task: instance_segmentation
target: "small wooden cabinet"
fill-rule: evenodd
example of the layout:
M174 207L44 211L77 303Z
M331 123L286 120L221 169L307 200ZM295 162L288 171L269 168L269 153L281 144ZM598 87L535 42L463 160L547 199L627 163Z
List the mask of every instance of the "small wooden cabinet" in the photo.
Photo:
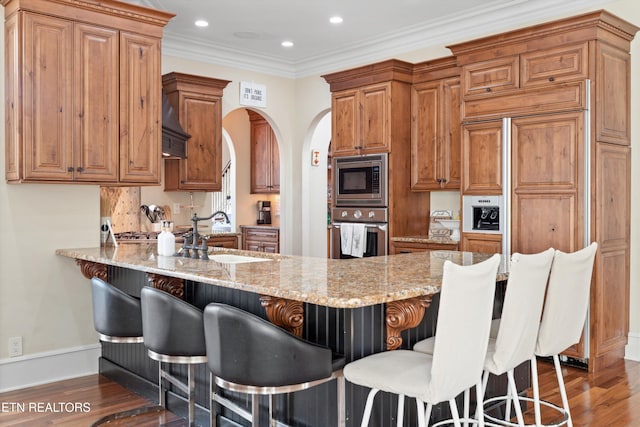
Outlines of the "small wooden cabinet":
M173 15L116 1L108 0L99 3L79 0L45 1L5 0L5 46L6 122L5 126L6 178L8 182L59 182L141 185L159 184L160 178L161 105L159 76L160 70L162 29Z
M242 249L252 251L272 253L279 253L279 227L257 226L241 226L242 234Z
M463 173L461 190L464 195L502 195L502 185L503 175L502 167L503 137L502 120L465 124L462 127L462 163Z
M391 140L390 133L390 122L391 82L384 82L337 92L332 95L332 134L333 154L337 156L346 155L389 152Z
M210 247L217 247L229 249L238 249L238 235L218 235L212 234L207 241L207 245Z
M168 99L178 117L179 121L186 133L190 134L191 138L186 141L186 159L169 158L165 159L165 191L221 191L222 187L222 94L229 81L174 72L162 76L162 84Z
M462 233L461 244L460 250L466 252L475 252L493 254L498 253L502 253L502 234L465 233Z
M279 194L280 190L280 170L279 149L277 140L274 132L271 126L264 117L257 113L252 111L248 111L251 127L251 194Z
M460 110L461 98L459 72L454 57L415 65L414 71L414 82L411 95L411 190L443 190L459 189L461 176L460 155L461 144L460 137Z
M389 253L393 255L406 253L423 252L431 250L458 250L458 242L446 243L425 242L403 241L391 241Z

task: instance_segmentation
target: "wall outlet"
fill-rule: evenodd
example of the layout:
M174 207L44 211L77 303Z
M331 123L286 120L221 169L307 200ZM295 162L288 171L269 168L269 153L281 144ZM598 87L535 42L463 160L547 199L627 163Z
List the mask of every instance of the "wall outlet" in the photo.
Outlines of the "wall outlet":
M173 203L173 209L172 213L175 214L180 214L181 210L181 205L178 203Z
M20 336L16 337L10 337L9 340L9 357L14 357L23 355L22 354L22 338L23 337Z

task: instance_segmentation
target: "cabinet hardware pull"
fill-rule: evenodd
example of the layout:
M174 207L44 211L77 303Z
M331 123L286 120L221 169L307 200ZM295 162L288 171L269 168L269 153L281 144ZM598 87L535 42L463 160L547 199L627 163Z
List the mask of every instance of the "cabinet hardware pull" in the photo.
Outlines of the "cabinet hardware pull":
M549 82L554 82L555 80L556 79L552 76L548 78Z
M72 167L68 167L67 171L69 172L73 172L74 170L74 168Z
M84 170L84 168L82 167L78 167L77 170L79 172L83 172Z
M489 87L487 87L486 90L486 92L491 92L491 88Z

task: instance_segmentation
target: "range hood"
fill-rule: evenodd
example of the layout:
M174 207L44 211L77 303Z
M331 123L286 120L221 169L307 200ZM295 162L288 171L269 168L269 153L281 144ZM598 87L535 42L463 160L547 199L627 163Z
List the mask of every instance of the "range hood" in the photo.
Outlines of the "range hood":
M186 141L192 136L185 132L180 124L176 115L163 89L162 92L162 154L164 158L171 157L186 158Z

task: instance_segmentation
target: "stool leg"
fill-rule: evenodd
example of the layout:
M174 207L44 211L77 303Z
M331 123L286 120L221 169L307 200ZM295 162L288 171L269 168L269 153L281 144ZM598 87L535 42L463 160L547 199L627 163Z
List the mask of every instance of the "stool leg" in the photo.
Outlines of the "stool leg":
M431 403L427 403L427 405L425 413L425 422L427 423L429 422L432 410L432 405ZM418 420L420 420L420 414L418 414Z
M275 427L276 425L276 423L273 417L274 397L274 395L270 395L268 396L269 400L269 426L271 427Z
M470 408L470 389L466 389L464 392L464 401L463 416L465 420L464 423L464 427L468 427L469 411L470 411L469 406Z
M397 417L397 427L402 427L403 425L404 408L404 404L405 396L401 394L399 395L398 396Z
M454 400L456 399L452 399L450 400L449 401L449 405L451 410L453 422L455 427L461 427L460 419L456 401Z
M166 408L166 403L164 389L164 378L162 366L162 362L158 361L158 367L159 389L159 395L158 402L159 400L159 405L165 408Z
M210 411L210 427L217 427L216 417L216 413L215 408L216 403L214 400L215 384L212 372L209 373L210 389L209 397Z
M259 427L259 408L258 395L253 394L252 397L252 414L251 426L254 427Z
M521 407L519 402L517 388L515 382L514 374L513 370L509 370L507 373L509 387L512 395L512 398L519 426L524 427L524 423L522 411Z
M484 427L484 408L483 404L484 394L484 387L481 380L475 385L476 391L476 418L478 427Z
M346 420L345 397L345 377L341 375L336 379L337 383L337 400L338 416L337 425L340 427L346 427Z
M418 420L418 426L421 427L426 427L429 419L426 415L430 416L431 409L431 405L429 402L427 405L427 409L425 414L424 404L423 402L416 398L416 405Z
M567 415L567 427L573 427L571 416L570 414L568 401L562 373L558 354L553 355L554 365L558 382L559 387L563 405L565 411Z
M541 418L540 398L538 381L537 360L535 354L530 360L531 370L532 385L534 402L535 424L537 426L542 425Z
M195 427L196 423L195 418L195 364L189 364L188 367L188 414L190 427Z
M380 389L371 389L371 390L368 395L362 420L361 427L367 427L368 425L372 410L373 402L375 396L379 390Z

